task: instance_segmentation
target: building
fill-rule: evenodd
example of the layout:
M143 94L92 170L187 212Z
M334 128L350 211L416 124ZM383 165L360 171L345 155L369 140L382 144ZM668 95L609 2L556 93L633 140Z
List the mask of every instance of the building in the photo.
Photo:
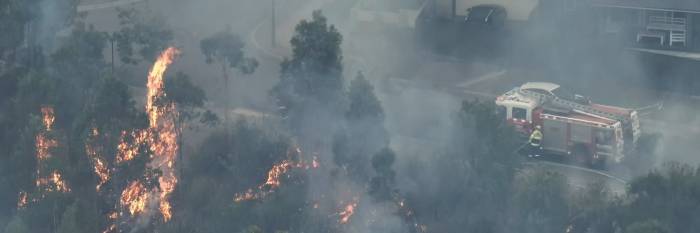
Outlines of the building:
M464 19L469 8L480 5L498 5L506 8L509 21L531 21L538 12L550 12L565 17L571 17L569 12L576 10L587 10L586 15L593 17L585 20L588 22L592 22L602 38L625 47L639 51L700 60L700 0L434 0L432 9L435 15L445 19L458 20Z
M590 0L591 5L595 11L599 13L600 25L600 30L603 35L609 35L619 39L630 47L650 50L660 50L694 52L700 51L700 1L694 0Z
M505 8L507 12L509 20L518 21L527 21L540 1L538 0L434 0L435 7L434 8L436 14L443 18L458 18L463 19L466 15L469 8L480 5L499 5Z

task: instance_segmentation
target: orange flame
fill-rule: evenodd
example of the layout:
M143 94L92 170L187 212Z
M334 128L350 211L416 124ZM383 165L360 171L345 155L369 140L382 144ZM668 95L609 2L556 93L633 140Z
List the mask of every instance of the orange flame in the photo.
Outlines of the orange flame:
M159 106L154 104L155 99L165 96L164 87L164 74L168 67L173 61L175 57L181 52L173 46L164 51L155 63L149 73L148 82L148 92L146 108L148 112L150 126L157 134L157 138L153 138L151 145L151 149L155 156L151 163L151 167L160 169L164 174L159 178L160 198L160 210L166 222L172 217L171 210L171 206L168 200L169 196L173 192L178 181L174 167L175 158L179 148L178 142L179 130L175 125L178 113L174 105Z
M136 215L140 213L144 212L147 202L149 198L149 193L145 186L139 181L134 181L123 191L120 200L122 206L127 208L132 216Z
M102 233L116 232L116 223L113 223L117 220L118 214L117 212L111 212L108 216L109 221L114 222L107 227Z
M281 185L281 178L287 174L291 169L295 168L299 168L308 170L311 168L318 168L320 165L315 155L310 165L302 161L300 162L293 162L289 160L284 160L279 163L274 165L268 172L267 178L266 182L258 186L257 189L258 190L250 189L243 193L239 193L234 195L234 202L248 201L253 200L262 199L273 192L277 188ZM295 151L301 155L301 150L297 147Z
M85 143L85 147L86 153L91 160L93 160L93 168L95 173L99 179L98 183L96 186L96 190L99 191L101 186L105 184L110 178L110 172L106 164L103 160L100 155L101 147L97 146L96 140L99 135L99 131L97 128L93 128L87 142Z
M53 148L58 146L58 144L57 140L50 138L49 139L45 133L41 133L36 136L36 153L38 161L42 161L47 159L51 157L50 151L52 147Z
M139 151L140 146L144 144L150 136L149 132L146 130L135 130L129 134L125 131L122 131L120 139L120 142L117 147L117 152L116 161L118 165L126 161L129 161L135 158ZM132 141L128 143L127 138L131 137Z
M397 205L399 212L407 221L411 221L413 226L417 233L418 232L423 232L421 233L427 232L427 226L419 223L414 213L408 206L405 199L401 197L396 194L394 197L395 204Z
M48 137L47 133L51 132L54 120L55 120L54 111L52 107L45 106L41 108L44 130L45 131L40 132L36 137L36 152L38 160L40 161L48 159L50 156L50 149L58 146L58 142L54 139Z
M164 90L164 80L163 76L168 67L173 61L176 55L177 55L181 52L179 50L173 47L169 47L164 51L156 61L149 73L147 86L148 88L146 107L148 111L149 116L149 120L151 128L156 128L158 120L162 112L159 107L154 104L155 99L164 95L163 88Z
M55 186L57 191L64 192L70 192L70 189L64 181L62 180L61 175L58 171L54 171L51 176L51 180L52 182Z
M22 191L20 191L18 200L17 207L18 209L22 209L22 208L26 207L26 206L28 202L28 194L26 192Z
M116 228L116 224L111 224L109 227L102 232L103 233L115 232Z
M350 218L351 217L352 217L358 204L359 201L356 197L353 201L345 205L343 209L339 214L340 218L339 223L341 224L345 224L349 222Z
M70 189L62 178L60 173L55 169L48 177L44 176L41 168L45 166L44 161L52 156L51 153L51 149L58 146L58 142L56 139L50 138L49 132L51 132L53 124L55 120L54 109L48 106L41 107L41 109L44 128L36 137L36 145L35 143L37 162L37 178L35 182L37 187L43 187L44 190L48 192L56 191L63 192L70 192Z
M281 184L280 178L288 172L294 165L294 164L289 161L285 160L279 164L273 165L273 166L268 173L267 179L265 183L258 186L258 190L249 189L245 193L241 194L235 194L234 201L236 202L260 199L275 191L273 190Z
M153 158L149 164L149 167L162 171L162 175L159 179L159 208L165 222L170 220L172 216L171 211L171 206L168 200L169 196L173 192L178 181L174 167L176 155L179 148L178 141L180 129L176 128L176 122L178 114L175 104L158 105L154 102L159 98L165 97L164 86L164 74L168 67L173 61L176 55L180 53L176 48L170 47L161 54L154 64L149 73L147 85L148 89L146 103L146 109L149 119L149 128L144 130L137 130L129 134L123 131L118 148L116 162L120 163L131 160L138 154L140 146L146 143L149 145L149 149L153 152ZM143 212L140 206L144 206L148 198L122 198L123 202L126 201L129 206L135 206L139 208L129 208L132 215ZM138 186L130 186L125 192L125 194L133 193ZM128 137L134 138L131 143L127 142ZM145 203L134 203L128 204L129 201L143 202Z
M52 107L45 106L41 108L41 110L43 117L43 122L46 129L46 131L51 131L54 121L55 121L54 110Z
M59 172L55 170L51 173L49 177L39 178L37 179L36 184L38 187L45 186L44 190L48 192L59 191L57 192L62 192L66 193L71 191L71 189L69 188Z

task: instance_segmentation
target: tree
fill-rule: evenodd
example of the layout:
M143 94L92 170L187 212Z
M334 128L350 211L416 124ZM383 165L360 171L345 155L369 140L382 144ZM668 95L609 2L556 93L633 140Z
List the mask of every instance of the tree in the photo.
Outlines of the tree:
M345 115L346 118L350 121L373 120L383 124L384 118L384 112L380 102L374 92L374 88L361 72L358 72L357 76L351 81L348 94L349 103L349 107Z
M662 169L651 172L644 176L638 177L631 181L626 196L627 202L620 204L617 208L619 212L615 219L626 229L635 224L639 225L646 221L652 219L661 225L669 227L669 232L684 233L697 232L700 228L700 224L696 219L700 219L700 215L697 211L700 207L700 196L696 195L700 182L700 170L690 166L677 163L667 163ZM657 224L647 223L642 224L648 226Z
M601 181L590 183L590 184L583 188L578 188L571 193L570 222L571 222L569 232L574 233L601 232L615 232L613 221L616 212L615 207L617 204L614 194L610 191L605 182Z
M246 57L243 51L244 43L239 36L232 34L230 27L225 30L217 33L200 41L200 48L206 59L206 64L216 63L220 64L224 81L226 106L225 109L224 120L228 125L228 112L230 108L229 69L231 68L236 70L243 74L250 74L254 72L258 66L258 62L255 58Z
M368 181L371 176L370 163L370 157L387 151L379 152L384 148L386 151L389 142L389 138L384 125L384 112L380 102L374 92L374 88L361 72L351 81L347 96L349 103L344 115L345 123L345 127L335 135L333 143L334 162L348 171L349 175L362 183Z
M288 158L288 152L291 148L289 138L247 122L237 122L232 129L222 129L208 135L197 151L197 155L188 158L186 170L187 176L183 176L175 192L178 201L174 209L176 216L182 215L183 228L190 232L223 232L228 231L237 232L251 225L259 225L264 232L274 232L274 229L293 229L299 222L300 209L305 206L306 190L304 175L300 172L291 171L281 178L282 185L264 199L239 202L232 202L234 194L244 192L249 189L255 189L266 181L268 172L273 166ZM211 224L202 225L203 220Z
M510 226L513 231L528 233L550 232L552 233L565 231L569 224L568 182L564 176L560 174L546 171L536 167L532 170L526 170L518 175L514 184L515 188L513 198L513 207Z
M295 31L291 40L292 50L292 59L285 59L281 64L280 80L271 91L271 95L275 98L282 114L285 118L291 129L301 136L310 137L307 141L313 144L324 144L317 141L325 141L338 128L331 122L345 109L342 71L342 53L340 47L343 38L333 25L328 25L326 17L319 11L314 11L311 21L303 20L295 27Z
M178 118L178 124L180 125L199 118L199 123L212 124L216 124L217 118L210 110L204 110L204 104L207 100L204 90L192 83L190 77L181 72L177 72L173 77L169 77L165 79L165 92L166 94L163 99L155 101L159 104L176 104L179 113Z
M157 17L154 13L147 10L145 12L134 8L123 9L119 8L118 13L119 21L121 28L111 36L117 45L117 51L121 61L127 64L137 64L143 60L152 60L156 58L160 52L167 48L174 38L173 32L164 21L161 17Z
M505 117L498 112L493 102L464 101L456 114L451 126L453 130L443 152L439 152L425 160L417 159L409 165L411 171L422 171L405 173L405 179L411 179L418 183L417 187L431 187L429 192L423 189L406 190L406 199L410 200L416 211L416 217L434 231L439 232L506 232L507 218L514 190L515 173L520 169L522 160L515 152L520 144L517 132L504 121ZM432 174L427 176L421 174Z
M393 197L391 195L394 190L395 178L395 171L391 168L395 160L396 156L392 150L388 148L385 148L373 155L371 161L372 167L376 174L371 180L369 188L369 194L373 196L376 200L381 201L386 201L391 199Z
M16 50L21 47L20 44L25 40L26 25L37 17L36 9L38 9L39 0L10 0L0 2L0 8L5 9L0 12L0 31L4 32L0 36L0 59L14 63L13 58L16 54Z

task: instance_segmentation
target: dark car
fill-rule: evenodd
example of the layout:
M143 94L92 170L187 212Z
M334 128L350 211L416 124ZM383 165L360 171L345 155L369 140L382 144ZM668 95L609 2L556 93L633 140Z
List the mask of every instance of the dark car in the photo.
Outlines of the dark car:
M494 5L480 5L468 9L466 19L465 17L465 22L472 24L480 24L487 25L495 27L502 27L505 23L507 16L506 10L502 6Z

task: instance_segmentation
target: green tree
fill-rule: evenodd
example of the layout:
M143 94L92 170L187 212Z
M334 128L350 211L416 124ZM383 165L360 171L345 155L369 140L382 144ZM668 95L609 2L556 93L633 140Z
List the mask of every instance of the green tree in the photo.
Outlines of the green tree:
M384 112L380 102L374 92L374 88L360 71L355 78L351 81L348 94L349 106L345 115L348 120L353 121L359 121L367 119L374 120L383 124L384 118Z
M281 113L285 118L291 129L298 135L311 138L303 140L313 144L325 144L317 142L327 140L335 131L337 126L332 123L332 119L342 114L344 108L344 87L342 73L342 54L340 46L343 38L333 25L328 25L326 17L319 11L314 11L310 21L303 20L295 27L295 31L291 40L292 52L292 59L285 59L281 64L280 80L270 92L278 105Z
M344 116L346 123L344 129L335 135L333 143L334 162L348 171L351 176L362 182L366 182L370 177L370 157L378 153L384 148L388 146L389 138L384 125L384 114L381 103L375 94L373 86L370 83L360 72L351 82L347 95L349 104Z
M614 220L616 201L614 194L610 191L605 182L601 181L591 183L583 188L579 188L572 192L571 195L570 233L603 232L615 232L612 222Z
M443 152L424 160L417 159L409 165L411 170L430 175L423 175L407 173L405 178L417 181L420 187L431 187L429 192L422 190L405 190L407 200L413 200L412 204L416 210L416 217L430 228L440 232L464 231L469 232L506 232L507 218L513 197L515 173L520 169L522 161L515 151L520 145L517 132L504 121L505 117L498 113L493 102L464 101L455 116L451 126L453 130Z
M246 226L255 225L260 226L263 232L272 232L276 229L291 229L300 222L299 215L305 204L305 179L302 172L293 169L280 178L283 184L262 200L233 202L234 195L251 189L255 190L266 181L269 170L275 165L288 158L288 151L292 150L288 138L273 131L245 122L237 122L232 129L218 130L207 136L195 155L187 158L185 170L187 176L183 176L175 192L176 199L181 201L175 203L175 216L182 216L182 229L189 232L210 232L241 231ZM202 221L210 224L201 225Z
M568 182L563 175L543 170L540 168L533 168L536 170L527 170L518 175L514 184L513 207L510 226L514 231L529 233L546 233L563 232L569 225Z
M395 176L395 172L392 167L396 157L395 153L390 148L385 148L373 155L371 160L372 168L376 174L370 181L369 190L369 194L373 196L376 200L383 201L391 200L393 190L394 192Z
M227 124L229 123L228 114L230 107L229 70L231 68L236 70L243 74L250 74L254 72L258 66L258 60L246 56L243 50L245 44L240 37L232 33L229 27L225 30L217 33L200 41L200 47L201 51L205 56L207 64L216 63L221 64L222 73L225 84L225 99L226 105L225 109L224 120Z
M696 232L700 230L700 224L696 219L700 219L700 215L697 211L700 207L700 196L696 195L700 182L700 173L698 169L690 166L677 163L667 163L662 169L655 171L649 173L645 176L638 177L630 182L626 197L627 202L620 204L617 219L622 225L628 227L633 224L646 221L652 219L670 228L670 232L685 233Z
M37 17L37 11L40 0L9 0L0 2L0 8L5 9L0 12L0 31L4 32L0 36L0 60L8 60L15 55L17 50L25 39L26 25ZM13 63L15 62L10 60L9 62Z
M119 7L118 12L119 22L121 27L119 31L115 32L111 37L116 41L118 53L121 61L127 64L137 64L143 60L154 60L159 54L162 51L169 46L174 38L174 34L163 18L158 16L148 9L142 10L138 10L135 8L120 9Z
M157 100L157 103L162 104L169 104L171 103L176 105L179 113L178 118L179 125L198 119L200 123L210 124L215 124L218 118L210 111L204 109L204 105L207 100L206 94L202 88L193 84L189 76L181 72L177 72L174 76L165 79L165 98L161 100Z

